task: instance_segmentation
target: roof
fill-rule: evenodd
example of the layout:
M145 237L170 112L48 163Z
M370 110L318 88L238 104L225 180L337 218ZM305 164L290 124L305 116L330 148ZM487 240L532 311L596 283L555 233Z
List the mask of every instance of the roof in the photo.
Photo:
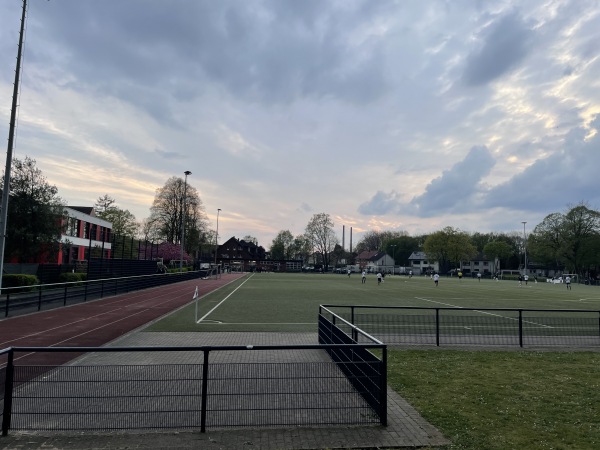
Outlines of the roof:
M376 252L378 251L363 251L356 257L360 260L369 260L378 253Z
M358 259L362 261L377 261L381 259L386 256L386 252L370 251L363 251L365 252L361 252L358 256Z
M93 207L77 206L68 206L68 208L78 211L91 216L95 216L95 211Z

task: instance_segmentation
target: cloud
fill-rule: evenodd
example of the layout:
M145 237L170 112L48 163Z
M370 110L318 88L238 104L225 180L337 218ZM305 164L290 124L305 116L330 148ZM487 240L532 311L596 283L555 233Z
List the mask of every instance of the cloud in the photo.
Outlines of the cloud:
M493 168L495 161L487 147L482 146L472 148L463 160L457 163L450 169L443 172L441 176L432 180L422 195L413 198L408 205L415 214L423 217L427 217L450 212L456 213L471 211L474 206L480 206L478 201L477 205L471 204L482 191L481 181Z
M530 50L534 35L530 28L524 23L517 13L513 12L497 19L484 29L482 33L480 47L467 56L463 77L463 81L470 86L480 86L495 80L517 66L526 56Z
M403 203L399 194L394 191L387 193L379 191L367 202L363 203L358 210L361 214L370 215L382 215L390 213L400 214L401 213L415 215L421 217L430 217L441 214L467 212L480 205L479 197L484 191L481 181L493 168L495 161L489 150L485 146L472 148L463 160L455 164L450 169L443 172L441 176L433 179L427 186L423 194L413 197L409 203Z
M490 189L486 196L486 207L503 207L524 210L531 210L540 212L562 210L567 204L575 204L581 201L586 200L598 202L600 198L598 194L598 167L600 167L600 136L597 131L600 126L600 116L596 116L591 123L595 131L592 137L586 138L591 131L581 128L573 129L565 137L561 151L551 154L547 157L536 161L522 172L517 174L507 181Z
M396 213L401 207L401 197L398 193L394 191L387 193L379 191L369 201L362 204L358 207L358 212L365 215L384 215L390 213Z

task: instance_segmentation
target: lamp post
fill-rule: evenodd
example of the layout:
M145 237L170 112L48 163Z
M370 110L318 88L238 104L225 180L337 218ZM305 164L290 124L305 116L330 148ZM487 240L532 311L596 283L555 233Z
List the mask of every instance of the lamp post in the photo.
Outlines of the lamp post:
M215 266L217 263L217 257L218 245L218 241L219 215L219 214L221 210L220 207L217 211L216 233L215 240L215 256L214 260Z
M182 272L184 252L185 238L185 225L186 203L187 180L187 176L192 174L191 171L185 171L184 173L185 177L184 182L184 189L182 201L181 222L181 241L180 256L180 260L179 264L180 272Z
M23 0L21 21L15 73L11 111L9 129L5 171L0 210L0 288L2 285L2 275L4 272L4 260L7 226L7 215L10 191L10 183L13 154L14 139L16 123L16 117L18 106L22 54L27 6L27 1Z
M389 245L392 247L393 251L393 273L395 276L395 249L397 245Z
M526 235L525 226L527 222L525 221L522 222L523 226L524 246L524 275L526 275L527 269L527 252L526 245L527 247Z

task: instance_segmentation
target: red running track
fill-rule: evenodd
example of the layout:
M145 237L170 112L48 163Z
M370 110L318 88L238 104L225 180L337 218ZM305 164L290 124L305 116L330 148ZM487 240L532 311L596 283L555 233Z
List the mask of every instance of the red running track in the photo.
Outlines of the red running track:
M32 346L47 347L99 347L191 302L197 285L200 297L245 275L243 274L223 274L220 279L196 279L119 295L76 305L44 311L28 315L0 320L0 348ZM30 353L16 355L14 360L30 365L55 365L64 363L78 356L78 353ZM6 365L6 356L0 356L0 369Z

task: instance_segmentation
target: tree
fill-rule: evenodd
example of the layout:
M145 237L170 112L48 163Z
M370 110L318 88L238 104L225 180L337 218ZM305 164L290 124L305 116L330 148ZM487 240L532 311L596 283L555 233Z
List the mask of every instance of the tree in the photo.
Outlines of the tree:
M591 209L586 205L582 203L563 213L553 213L549 215L539 224L535 227L528 240L528 247L533 257L548 264L552 262L565 265L570 272L581 274L590 267L598 264L597 250L600 237L600 212Z
M425 241L424 246L424 250L428 258L437 261L440 267L440 271L444 272L449 269L449 264L459 265L461 261L469 260L476 255L477 251L475 247L471 242L470 237L465 233L457 229L451 227L447 227L442 230L429 235Z
M503 241L497 240L488 243L484 246L483 250L484 254L490 258L493 258L493 272L496 273L500 267L496 267L496 260L501 260L509 258L514 253L514 249L507 243Z
M112 231L114 235L127 236L136 236L140 230L140 226L136 220L135 216L128 210L124 210L115 206L115 200L106 193L103 197L99 197L95 205L96 216L112 223Z
M393 241L405 237L409 237L408 232L404 231L368 231L363 236L354 249L358 253L365 251L386 251L389 245L393 244Z
M310 257L313 252L312 247L311 241L304 234L300 234L294 238L293 249L290 254L292 255L292 259L302 259L304 264L308 263Z
M57 187L49 184L40 169L36 168L36 161L26 156L24 160L13 159L12 174L10 182L10 195L7 216L7 234L5 242L5 259L14 259L20 262L27 262L42 261L56 256L59 248L61 235L61 219L65 216L64 211L65 202L58 195Z
M158 246L157 255L159 258L163 258L164 262L168 262L172 260L179 260L181 256L181 250L180 246L172 243L163 242ZM189 255L184 252L183 259L187 261L191 259Z
M320 257L320 261L324 266L325 270L328 270L329 266L330 253L334 250L335 246L338 242L338 240L333 230L334 224L329 215L325 213L314 214L305 229L305 234L307 238L311 243L312 248L316 254Z
M271 255L271 259L276 260L293 259L294 249L294 238L292 234L289 230L281 230L273 240L271 246L270 251Z
M202 203L196 189L185 183L182 178L171 177L162 188L157 189L153 203L150 217L147 221L145 233L154 235L166 242L176 244L181 242L182 221L185 228L185 248L188 253L198 250L200 245L206 241L208 235L207 228L207 220ZM185 209L183 202L185 189Z
M409 258L412 253L419 248L419 242L417 238L406 235L393 238L386 243L385 249L386 253L393 257L396 265L409 266L410 264Z

